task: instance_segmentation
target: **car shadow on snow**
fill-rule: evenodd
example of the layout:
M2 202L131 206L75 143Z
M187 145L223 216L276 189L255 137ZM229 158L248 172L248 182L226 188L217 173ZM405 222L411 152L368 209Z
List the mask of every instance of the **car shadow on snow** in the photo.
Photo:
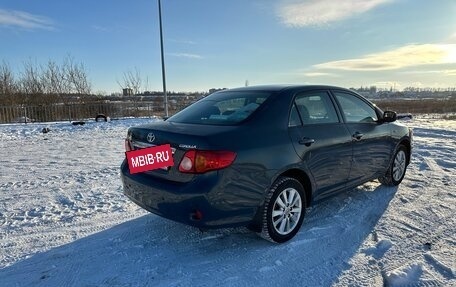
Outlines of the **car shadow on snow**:
M343 271L350 268L350 260L365 240L370 240L369 235L395 195L397 188L387 188L374 183L369 183L350 191L340 194L316 205L308 210L303 226L294 239L284 244L273 244L259 238L253 233L244 228L216 230L202 233L196 229L166 220L151 214L118 225L111 228L33 256L0 270L0 278L5 286L198 286L216 286L220 285L239 286L263 285L274 286L282 285L293 286L328 286L336 282Z

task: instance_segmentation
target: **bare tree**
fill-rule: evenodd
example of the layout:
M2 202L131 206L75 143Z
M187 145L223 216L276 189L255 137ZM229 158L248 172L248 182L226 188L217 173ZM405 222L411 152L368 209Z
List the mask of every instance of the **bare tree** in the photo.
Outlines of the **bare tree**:
M14 105L18 104L22 105L26 104L43 105L58 103L63 103L74 100L76 93L77 99L86 100L91 92L91 85L86 68L83 63L76 63L72 57L67 56L61 65L50 59L45 65L40 65L30 59L25 61L17 79L9 65L4 61L0 63L0 99L2 104Z
M55 62L51 60L49 60L46 66L42 67L41 81L43 85L45 93L59 95L71 93L71 89L66 80L65 77L64 69Z
M3 95L10 95L16 92L16 81L15 81L13 72L11 69L10 65L4 61L3 61L1 65L0 66L0 94Z
M41 71L39 65L35 62L30 59L23 63L23 70L20 76L18 84L19 91L19 95L18 99L20 104L37 104L43 101L42 97L44 93L44 87L42 82Z
M71 91L71 90L65 78L65 74L63 68L59 66L55 61L49 60L46 65L42 66L41 67L40 81L43 88L44 93L43 98L44 103L48 103L65 102L66 97Z
M118 79L117 81L118 85L123 89L127 88L132 90L134 94L138 94L141 93L142 82L141 75L141 74L139 70L136 66L134 71L129 70L129 71L123 73L123 80L121 83Z
M43 94L44 91L42 82L41 81L40 70L37 64L32 62L33 61L29 60L24 62L22 76L20 80L20 84L21 92L25 94L32 95L36 95Z
M15 95L17 91L17 84L13 73L11 68L8 63L7 64L4 60L0 66L0 90L1 102L5 104L10 105L14 104Z
M0 94L4 95L8 95L12 94L17 91L16 90L16 83L14 77L14 75L9 64L4 61L3 61L0 67Z
M63 68L64 70L66 84L71 87L71 91L79 95L89 95L91 92L91 84L88 78L87 72L85 67L83 63L78 63L80 64L74 62L73 58L67 57L64 62Z

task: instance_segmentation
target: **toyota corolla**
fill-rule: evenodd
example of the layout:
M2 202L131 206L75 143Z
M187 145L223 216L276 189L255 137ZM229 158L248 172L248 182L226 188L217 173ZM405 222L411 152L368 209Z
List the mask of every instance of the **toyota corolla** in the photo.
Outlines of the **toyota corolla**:
M324 198L336 193L353 188L368 181L377 179L383 184L392 186L400 184L404 177L411 155L412 130L396 122L396 114L390 110L384 112L363 97L352 91L338 87L337 86L268 86L248 87L221 91L207 96L166 120L129 128L125 142L127 151L167 144L171 146L174 166L131 174L126 159L121 166L121 175L125 195L138 205L151 212L172 220L204 229L240 226L247 226L265 239L275 242L284 242L296 235L304 219L306 208Z

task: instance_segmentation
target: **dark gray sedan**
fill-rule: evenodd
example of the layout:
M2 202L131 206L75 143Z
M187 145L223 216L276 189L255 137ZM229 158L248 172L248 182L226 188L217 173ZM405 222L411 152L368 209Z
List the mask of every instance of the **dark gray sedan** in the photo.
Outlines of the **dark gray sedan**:
M125 194L133 201L147 210L163 217L200 228L214 228L240 226L247 226L266 239L276 242L284 242L292 238L298 231L304 219L306 207L332 194L353 188L363 183L376 179L386 185L398 185L404 177L411 154L412 131L396 122L396 113L389 111L384 112L361 96L347 89L329 86L259 86L227 90L211 94L164 121L130 128L125 142L127 151L170 143L173 153L174 166L135 174L130 173L127 159L122 163L121 174Z

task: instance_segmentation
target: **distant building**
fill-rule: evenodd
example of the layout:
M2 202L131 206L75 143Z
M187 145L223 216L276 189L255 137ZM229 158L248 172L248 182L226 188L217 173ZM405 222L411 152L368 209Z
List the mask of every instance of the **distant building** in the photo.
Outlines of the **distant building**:
M123 91L123 96L132 96L133 94L133 89L129 88L124 88Z
M209 94L210 94L214 93L218 91L226 90L226 88L213 88L209 89Z

